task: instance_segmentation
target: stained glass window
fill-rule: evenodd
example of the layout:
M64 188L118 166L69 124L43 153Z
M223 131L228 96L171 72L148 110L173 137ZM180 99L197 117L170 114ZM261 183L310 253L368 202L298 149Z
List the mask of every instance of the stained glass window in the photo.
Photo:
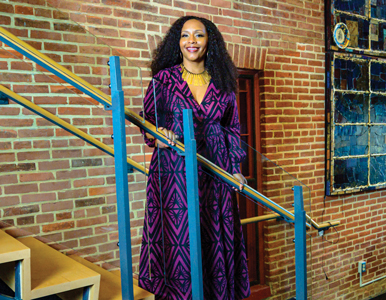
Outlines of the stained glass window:
M326 4L330 11L326 16L327 28L327 50L342 51L334 41L334 30L337 24L344 23L347 27L349 34L349 42L344 51L348 51L356 53L380 56L386 56L386 0L328 0Z
M386 188L386 0L327 0L326 26L327 30L326 83L326 120L327 124L326 137L326 194L329 195L382 188ZM342 33L345 39L340 40Z
M327 182L328 186L327 194L334 194L386 187L386 63L386 59L368 57L349 54L336 53L330 56L331 90L330 88L329 119L328 129L329 133L328 147L329 153Z

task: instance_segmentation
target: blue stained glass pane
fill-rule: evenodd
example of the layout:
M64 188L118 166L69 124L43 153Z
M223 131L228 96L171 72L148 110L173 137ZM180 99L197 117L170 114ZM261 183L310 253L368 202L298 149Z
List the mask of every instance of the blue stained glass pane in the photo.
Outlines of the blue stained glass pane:
M378 23L380 24L375 24L372 26L377 26L375 33L375 34L372 35L371 46L372 49L375 50L383 51L386 50L386 43L385 39L386 35L386 23ZM376 38L377 36L377 40Z
M368 65L366 61L354 61L336 58L334 62L334 85L336 89L347 90L364 91L368 91Z
M385 169L386 162L386 156L379 156L375 157L371 157L370 160L370 184L373 184L386 182L386 167Z
M368 184L368 158L349 158L351 159L335 160L334 163L334 189L343 189L351 187L363 186Z
M334 3L335 9L349 12L362 15L363 16L365 16L366 8L366 0L335 0Z
M385 91L386 89L386 64L381 63L377 62L371 62L371 89L374 91Z
M385 141L386 135L386 126L380 125L375 125L370 128L370 153L373 154L379 154L386 153L386 145Z
M376 11L376 7L375 6L371 6L371 17L374 17L375 16L377 12Z
M386 96L378 95L371 95L370 112L370 122L373 123L386 123Z
M368 123L368 96L363 94L355 94L335 93L335 110L334 119L335 123Z
M377 1L372 0L371 3L372 3L371 8L371 17L374 18L382 19L386 19L386 1L384 0L375 0ZM373 3L375 4L376 2L376 5L373 5Z
M342 126L337 125L335 128L335 143L334 156L339 157L351 155L363 155L368 154L368 127L360 125Z

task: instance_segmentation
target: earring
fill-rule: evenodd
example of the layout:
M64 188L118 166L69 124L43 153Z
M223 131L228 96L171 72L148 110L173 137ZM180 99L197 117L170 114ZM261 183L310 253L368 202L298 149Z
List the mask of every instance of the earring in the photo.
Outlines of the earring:
M180 58L182 59L183 58L182 53L180 50Z

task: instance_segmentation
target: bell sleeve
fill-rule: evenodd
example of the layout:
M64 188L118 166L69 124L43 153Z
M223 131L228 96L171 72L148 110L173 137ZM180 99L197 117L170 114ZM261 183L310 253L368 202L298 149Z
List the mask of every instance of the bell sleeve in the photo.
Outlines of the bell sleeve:
M241 148L240 141L240 125L238 113L236 97L234 93L229 95L230 98L227 105L222 122L221 122L224 129L229 155L231 166L231 170L232 174L240 173L240 165L246 157L246 152Z

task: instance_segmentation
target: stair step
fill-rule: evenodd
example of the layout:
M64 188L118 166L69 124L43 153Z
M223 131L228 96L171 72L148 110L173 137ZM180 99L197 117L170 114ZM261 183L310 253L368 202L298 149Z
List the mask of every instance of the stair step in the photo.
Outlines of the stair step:
M111 273L115 275L120 277L121 275L121 273L119 269L115 269L117 270L108 271Z
M100 281L100 275L94 271L77 262L56 250L32 237L30 237L17 239L26 246L31 249L31 299L33 299L79 289L86 287L90 287L90 295L89 299L97 300L98 298Z
M30 249L23 244L21 242L14 238L9 235L2 230L0 230L0 263L4 263L9 262L25 259L29 259L30 257Z
M119 277L111 272L108 271L80 257L76 255L70 255L70 257L80 263L93 270L101 275L101 280L99 296L99 300L122 300L120 272L119 273ZM139 287L134 282L134 300L151 300L155 299L153 294Z
M121 274L120 269L116 269L118 270L113 270L109 272L113 274L116 276L119 276L120 278ZM133 279L133 283L138 286L138 279L134 278Z
M15 292L16 279L15 262L21 262L20 275L20 279L23 284L19 283L21 290L21 295L22 299L28 299L30 290L30 258L31 256L30 249L23 244L19 241L6 233L2 230L0 230L0 279L9 287Z

